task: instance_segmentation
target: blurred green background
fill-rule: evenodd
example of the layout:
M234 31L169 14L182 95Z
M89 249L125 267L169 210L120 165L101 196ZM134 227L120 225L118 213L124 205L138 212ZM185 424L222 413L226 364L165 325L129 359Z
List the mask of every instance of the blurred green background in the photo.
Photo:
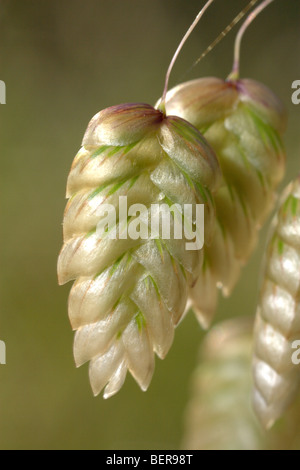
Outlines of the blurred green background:
M67 299L70 286L57 287L56 261L62 242L62 216L65 204L65 187L68 171L90 118L102 108L123 102L140 101L154 104L162 91L166 68L178 43L204 1L187 0L0 0L0 79L5 81L7 88L7 104L0 107L1 191L1 298L0 339L7 343L7 365L0 366L0 449L175 449L179 447L183 430L183 414L189 394L191 374L196 363L198 347L203 334L193 315L189 314L177 330L174 345L164 362L157 360L154 378L147 393L143 393L129 376L119 395L107 401L93 398L88 381L87 365L76 371L73 361L72 351L73 334L69 325L67 313ZM299 123L300 107L291 103L291 83L300 77L299 53L300 49L300 2L293 0L277 0L256 21L248 31L243 42L241 75L260 80L270 87L282 98L289 112L289 125L286 135L288 158L286 183L300 170L300 144ZM202 62L191 71L190 66L215 37L249 0L216 0L184 48L171 77L171 84L201 76L214 75L226 78L231 68L234 36L237 28ZM265 236L263 232L260 246L246 269L232 297L221 301L217 319L254 314L257 297L259 271Z

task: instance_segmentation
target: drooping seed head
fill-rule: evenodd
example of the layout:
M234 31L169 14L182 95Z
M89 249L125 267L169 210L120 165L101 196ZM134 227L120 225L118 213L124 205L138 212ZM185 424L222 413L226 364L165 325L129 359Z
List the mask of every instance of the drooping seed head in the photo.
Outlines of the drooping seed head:
M298 178L285 191L279 210L274 220L267 247L264 274L259 305L257 310L254 336L255 342L253 362L253 374L254 378L253 397L254 408L260 421L265 428L270 428L279 417L283 415L287 408L291 404L300 388L300 381L299 366L293 363L293 342L300 339L300 300L299 296L300 288L300 179Z
M225 80L209 77L195 80L179 85L169 91L166 98L166 106L167 112L178 115L192 124L203 134L216 153L222 170L223 181L215 195L217 214L217 225L214 238L205 248L205 267L201 281L193 288L191 294L193 306L202 326L207 327L212 320L217 302L217 287L221 288L225 296L229 295L238 280L241 267L246 263L256 244L258 232L274 205L276 197L275 191L284 174L285 166L285 153L281 139L286 123L286 114L280 100L265 86L253 80Z
M185 236L177 240L170 229L170 238L164 238L160 232L153 238L132 238L128 234L123 239L122 230L129 231L130 224L140 222L137 214L121 219L120 198L125 198L129 207L135 204L143 204L145 215L150 216L153 204L159 208L176 204L183 208L184 204L191 204L194 209L197 204L205 204L205 234L210 237L214 223L214 207L211 192L216 190L221 175L216 157L204 138L195 128L181 118L168 116L148 105L139 103L115 106L100 112L91 120L83 140L83 146L75 158L68 178L67 189L68 202L64 218L64 244L58 260L58 273L60 285L75 279L69 298L69 315L72 327L76 332L74 344L74 355L77 367L90 360L90 380L95 396L105 387L104 397L109 398L122 387L128 369L142 389L146 390L150 383L154 369L154 352L161 358L165 357L173 341L175 327L184 316L187 300L188 287L196 281L201 269L203 258L201 250L187 251ZM114 208L116 217L112 229L116 229L116 237L110 237L110 230L102 232L97 229L103 221L103 207L108 204ZM170 218L171 230L175 223L175 215Z

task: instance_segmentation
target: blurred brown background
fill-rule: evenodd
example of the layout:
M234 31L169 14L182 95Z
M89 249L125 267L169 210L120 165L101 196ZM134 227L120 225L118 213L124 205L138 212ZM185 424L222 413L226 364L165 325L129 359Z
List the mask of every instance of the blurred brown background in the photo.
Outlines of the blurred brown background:
M7 104L0 107L1 191L1 294L0 338L7 344L7 366L0 366L0 449L175 449L179 447L183 428L183 415L189 392L190 376L196 363L198 346L203 334L191 313L177 330L173 348L164 362L156 360L156 372L148 393L143 393L129 376L120 394L107 401L92 398L86 366L76 371L73 361L72 348L73 335L67 318L67 298L70 286L57 287L56 260L62 241L61 221L65 204L64 193L68 171L90 118L101 109L114 104L132 101L155 103L162 91L166 67L179 41L204 1L187 0L0 0L0 79L5 81L7 88ZM284 101L289 112L289 125L286 137L288 160L287 183L300 169L300 138L299 127L300 107L291 103L291 82L300 78L299 47L300 2L296 0L276 0L253 24L243 40L241 75L260 80L273 89ZM216 0L184 48L171 77L171 85L200 76L214 75L226 78L231 68L234 36L237 28L199 65L187 73L191 65L206 47L249 0ZM264 241L264 233L260 247L247 268L232 298L221 302L218 318L254 314L258 288L258 276Z

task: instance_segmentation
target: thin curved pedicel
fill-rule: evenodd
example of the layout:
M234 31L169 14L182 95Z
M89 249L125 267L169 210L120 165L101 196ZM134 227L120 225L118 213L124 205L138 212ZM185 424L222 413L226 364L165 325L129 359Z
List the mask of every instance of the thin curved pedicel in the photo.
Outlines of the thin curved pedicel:
M237 60L235 56L234 77L226 80L210 77L191 81L177 86L169 91L166 98L166 108L169 113L177 115L187 120L201 131L216 153L222 170L223 182L215 196L217 215L217 228L212 242L205 245L205 258L202 275L191 291L191 303L202 326L208 327L214 315L218 296L218 288L222 289L224 295L229 295L239 278L241 267L246 263L256 244L259 230L272 210L276 196L276 190L284 174L285 166L285 153L281 139L286 125L286 117L284 109L278 98L265 86L253 80L247 79L237 79ZM257 10L250 17L255 18ZM246 19L247 26L251 23ZM264 6L271 2L268 0ZM240 34L237 41L241 40Z
M293 350L293 342L300 339L300 177L287 188L278 212L274 221L267 250L261 295L256 317L256 321L254 337L255 343L253 363L254 384L253 395L253 400L255 411L263 426L269 428L281 416L292 401L299 389L300 381L299 365L294 364L292 360Z

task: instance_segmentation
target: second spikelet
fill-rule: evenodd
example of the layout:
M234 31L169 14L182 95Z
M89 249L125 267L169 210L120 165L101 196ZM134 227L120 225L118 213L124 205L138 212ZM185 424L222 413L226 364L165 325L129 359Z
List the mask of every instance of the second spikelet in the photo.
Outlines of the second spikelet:
M292 360L293 350L293 342L300 339L300 177L286 190L283 201L275 220L267 251L264 278L259 306L257 311L255 331L255 347L253 364L254 382L253 399L255 410L264 427L269 428L283 413L292 400L299 389L300 379L299 365L294 364Z
M240 317L219 324L208 333L202 346L198 365L193 375L191 395L186 414L183 449L199 450L299 450L300 436L300 427L297 419L300 409L300 395L288 412L272 429L266 432L260 426L251 407L251 359L253 346L252 342L253 322L244 317Z
M256 243L258 231L273 207L276 189L284 174L285 162L285 154L281 139L285 126L285 113L282 105L275 95L265 86L253 80L246 79L236 80L225 80L209 77L182 83L167 93L166 108L169 113L175 114L187 120L202 132L218 156L223 176L222 184L215 196L217 219L216 232L211 244L206 243L204 269L198 282L191 291L191 297L194 309L203 327L208 327L214 314L217 301L217 287L222 288L223 295L229 295L238 280L241 267L246 263Z
M199 363L193 375L193 381L192 396L186 411L185 433L184 437L183 448L196 450L256 450L260 449L261 432L259 426L251 409L250 394L251 372L250 367L252 343L252 321L246 318L241 318L220 323L210 331L201 347L201 353Z
M123 237L131 223L137 223L136 213L122 221L120 217L120 200L125 198L128 208L134 204L143 204L149 214L151 205L191 204L194 208L197 204L205 204L205 230L208 237L214 220L214 212L211 193L216 187L219 175L219 168L215 155L199 132L185 121L176 117L167 117L161 112L146 104L126 104L112 107L98 113L90 123L83 140L83 146L75 158L68 180L67 195L69 199L64 218L64 244L57 264L60 284L76 279L69 296L69 315L72 326L77 331L74 344L74 353L77 366L90 361L90 380L95 396L105 387L104 397L108 397L120 390L128 369L142 389L146 390L151 380L154 369L154 353L164 359L172 343L175 327L182 318L185 311L188 289L196 280L202 265L202 250L185 250L186 239L166 239L159 235L154 239ZM103 204L111 204L116 210L115 230L118 234L114 239L109 231L99 232L98 228L103 220ZM174 214L171 223L171 235L175 218Z

